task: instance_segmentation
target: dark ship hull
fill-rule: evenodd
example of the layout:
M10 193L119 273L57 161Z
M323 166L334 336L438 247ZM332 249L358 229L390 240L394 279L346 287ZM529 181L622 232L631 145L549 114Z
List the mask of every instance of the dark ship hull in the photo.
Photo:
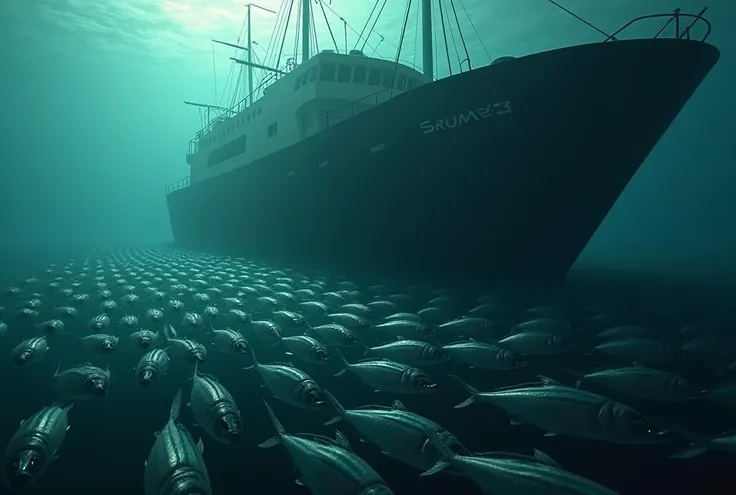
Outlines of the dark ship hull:
M582 45L530 55L488 66L428 84L331 127L303 141L236 170L170 193L167 198L175 242L182 247L239 254L273 261L287 260L342 269L377 270L382 273L449 274L474 278L499 277L561 277L568 271L633 175L716 62L719 50L703 42L672 39L646 39Z

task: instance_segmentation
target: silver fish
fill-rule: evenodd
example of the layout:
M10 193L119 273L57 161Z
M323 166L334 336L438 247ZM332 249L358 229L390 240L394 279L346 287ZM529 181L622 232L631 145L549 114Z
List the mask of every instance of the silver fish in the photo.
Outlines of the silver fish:
M136 374L140 385L146 387L166 374L169 365L170 359L165 350L159 349L155 349L146 353L140 360L136 368Z
M154 332L144 329L130 334L129 338L130 344L143 350L146 350L157 343L159 336L158 331Z
M505 410L515 424L526 422L535 425L551 434L563 434L624 444L661 444L671 441L648 420L632 408L603 396L571 387L564 386L543 377L543 384L523 385L503 388L493 392L481 392L453 375L453 376L471 395L467 400L459 404L455 408L465 407L476 401L487 402Z
M247 355L251 353L251 347L245 338L239 333L228 328L228 329L213 330L212 333L214 337L214 344L220 352L239 355Z
M44 356L48 350L49 346L46 336L41 337L33 337L22 342L15 347L11 353L11 357L14 362L19 365L29 365L39 362Z
M374 358L386 359L391 360L411 366L422 366L436 364L447 361L450 357L443 350L434 345L425 342L398 337L396 341L367 349L363 356Z
M11 491L19 491L27 488L39 479L47 469L52 461L58 457L58 453L64 441L66 433L69 428L67 413L74 405L71 404L63 408L56 406L46 407L21 422L20 426L8 443L4 452L2 463L2 478L5 486Z
M529 356L535 356L559 354L570 349L570 343L564 336L543 332L536 332L530 331L512 335L499 341L498 345L520 355Z
M197 422L211 437L220 442L232 445L238 444L242 439L242 426L240 413L230 393L212 376L198 372L198 366L195 365L195 369L193 377L193 384L191 392L189 405Z
M368 385L379 391L395 393L413 394L434 392L439 386L427 374L416 368L393 361L380 359L367 359L352 364L345 360L341 353L335 350L345 368L334 375L341 375L348 371L352 372Z
M333 347L355 347L361 345L356 335L349 329L339 324L333 323L321 325L312 328L307 331L308 334L313 336L326 345Z
M105 334L94 334L86 336L81 339L81 343L87 350L104 354L108 354L115 351L119 342L119 337Z
M55 373L57 398L64 401L86 399L105 396L109 390L110 382L110 373L109 368L103 370L88 363L83 365L70 368L62 372L60 370L61 362Z
M672 362L678 359L681 355L676 348L667 344L652 339L638 338L631 338L623 340L616 340L599 345L594 348L597 351L612 356L634 362L647 363L655 363Z
M534 495L538 494L553 495L618 495L614 491L587 479L563 469L548 456L540 451L535 451L535 458L509 453L493 453L482 456L464 455L457 454L447 447L436 432L428 430L427 433L431 442L440 453L442 459L431 469L422 474L422 476L432 475L450 466L467 475L485 491L500 495Z
M482 368L496 370L507 370L516 369L525 366L527 363L514 353L506 349L490 344L472 339L468 341L452 343L442 347L442 350L447 354L458 361L466 364L473 368Z
M88 322L88 328L92 331L97 332L101 332L108 328L110 324L110 318L106 314L102 314L94 317Z
M144 495L211 495L212 491L206 466L202 457L203 445L201 439L195 444L190 433L178 419L180 413L182 392L180 388L173 400L168 421L156 438L145 464L144 483Z
M202 344L190 339L179 339L175 330L170 324L168 327L164 327L164 334L168 347L168 353L173 360L183 362L194 365L198 362L206 362L207 358L207 350Z
M327 404L322 389L309 375L288 363L259 364L256 358L255 354L252 354L254 364L243 369L255 369L261 377L265 386L277 398L294 406L306 408L321 408Z
M287 348L287 355L294 356L301 360L317 364L324 364L330 362L330 358L326 347L314 338L306 335L286 337L281 339L281 343Z
M658 401L675 402L687 400L692 394L686 380L676 375L644 366L631 366L629 367L617 367L598 370L585 374L579 379L578 384L591 383L599 384L611 390L640 398Z
M393 493L382 478L364 461L353 452L346 438L337 430L335 441L319 435L303 434L298 435L288 434L277 418L268 404L263 401L273 424L277 431L277 435L259 445L262 448L269 448L281 443L286 449L299 472L298 484L307 486L313 495L389 495Z
M381 331L388 335L395 337L403 336L407 337L420 339L429 337L434 334L434 329L428 325L414 320L391 320L375 325L373 328L377 331Z
M430 469L439 459L439 454L429 441L426 433L428 429L437 432L444 443L453 449L465 454L470 453L455 437L440 426L427 418L408 411L399 400L394 401L392 407L376 406L368 406L357 409L346 409L325 389L325 394L337 415L325 424L330 425L344 419L358 430L363 438L377 445L384 452L394 458L423 470Z

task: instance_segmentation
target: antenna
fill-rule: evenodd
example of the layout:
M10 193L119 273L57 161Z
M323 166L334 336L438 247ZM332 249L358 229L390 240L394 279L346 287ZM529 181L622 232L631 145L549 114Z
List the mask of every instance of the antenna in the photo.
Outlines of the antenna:
M247 48L248 56L247 60L248 74L248 90L247 103L249 107L253 102L253 73L252 48L251 25L251 6L278 16L276 11L251 3L245 5L247 9Z

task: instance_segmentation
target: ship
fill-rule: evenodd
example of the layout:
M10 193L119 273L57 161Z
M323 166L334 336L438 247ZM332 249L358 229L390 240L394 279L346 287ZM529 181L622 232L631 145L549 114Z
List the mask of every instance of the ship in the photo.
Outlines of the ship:
M165 188L172 231L176 246L307 267L321 267L364 274L431 277L442 276L476 280L527 277L557 279L565 276L632 177L719 59L719 49L706 41L712 28L703 10L698 13L671 12L637 17L598 42L565 47L517 57L503 57L441 79L434 76L432 0L421 0L422 70L400 61L367 56L360 50L323 50L310 55L310 0L301 4L301 60L282 70L254 62L247 45L248 60L232 59L250 70L266 70L270 75L260 97L254 99L251 81L247 97L208 122L190 142L186 157L191 174ZM624 31L648 19L663 27L652 37L625 38Z

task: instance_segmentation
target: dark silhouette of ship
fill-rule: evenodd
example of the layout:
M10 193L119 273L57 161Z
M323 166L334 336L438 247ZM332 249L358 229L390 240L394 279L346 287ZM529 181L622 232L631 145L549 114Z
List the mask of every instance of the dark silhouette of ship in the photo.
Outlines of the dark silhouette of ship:
M636 171L720 57L718 49L706 42L711 25L702 15L676 12L636 18L601 42L557 49L516 58L504 57L487 66L433 81L429 0L424 0L424 74L400 63L367 57L357 50L346 54L324 51L309 58L309 35L305 30L302 63L286 73L248 61L233 59L247 66L272 70L275 77L262 98L248 102L209 123L191 143L187 158L192 174L166 189L174 242L184 247L309 265L383 273L438 274L484 279L491 277L561 277L568 271ZM621 32L634 23L653 18L667 23L653 39L619 40ZM675 31L674 37L662 37L665 27ZM308 0L302 7L308 21ZM693 40L695 29L704 34Z

